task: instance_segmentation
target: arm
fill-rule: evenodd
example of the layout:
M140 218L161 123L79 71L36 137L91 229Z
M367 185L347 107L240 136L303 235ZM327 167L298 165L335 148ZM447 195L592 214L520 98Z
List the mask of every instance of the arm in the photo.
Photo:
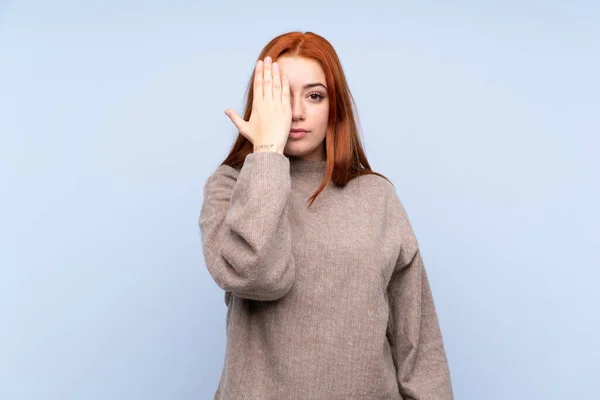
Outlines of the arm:
M407 216L401 204L401 213L400 221L402 246L393 275L390 280L387 291L390 307L390 323L388 335L396 368L399 387L403 398L413 400L452 400L453 396L449 368L430 285L417 242Z
M244 165L239 173L229 166L220 166L217 170L207 181L204 188L204 200L199 219L205 262L209 272L219 287L240 297L257 300L275 300L284 296L292 287L295 275L294 261L292 253L292 241L288 216L288 203L291 190L291 182L288 157L276 152L258 152L247 155Z

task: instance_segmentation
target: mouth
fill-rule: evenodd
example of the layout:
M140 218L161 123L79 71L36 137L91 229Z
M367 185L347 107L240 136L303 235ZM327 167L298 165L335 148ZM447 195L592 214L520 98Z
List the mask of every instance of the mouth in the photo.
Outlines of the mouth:
M290 138L300 139L307 135L307 131L303 129L291 129L289 135Z

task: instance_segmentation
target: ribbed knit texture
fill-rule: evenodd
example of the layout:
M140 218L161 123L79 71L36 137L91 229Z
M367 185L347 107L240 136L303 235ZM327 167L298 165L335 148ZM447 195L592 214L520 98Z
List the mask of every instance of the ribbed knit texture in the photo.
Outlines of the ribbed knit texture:
M215 400L381 400L386 399L453 400L449 368L427 275L410 222L393 186L383 178L372 174L356 178L342 188L330 183L309 209L307 200L319 186L325 172L326 161L292 160L279 153L261 152L248 154L241 170L222 165L207 179L199 221L206 267L217 285L225 290L227 344L222 376L215 388Z

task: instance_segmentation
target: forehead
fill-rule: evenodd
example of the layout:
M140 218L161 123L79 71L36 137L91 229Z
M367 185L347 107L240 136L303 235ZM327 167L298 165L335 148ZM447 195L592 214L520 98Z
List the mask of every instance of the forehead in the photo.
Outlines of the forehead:
M302 85L306 83L319 83L326 84L325 74L319 62L312 59L295 56L281 56L276 60L280 67L281 72L288 75L291 86Z

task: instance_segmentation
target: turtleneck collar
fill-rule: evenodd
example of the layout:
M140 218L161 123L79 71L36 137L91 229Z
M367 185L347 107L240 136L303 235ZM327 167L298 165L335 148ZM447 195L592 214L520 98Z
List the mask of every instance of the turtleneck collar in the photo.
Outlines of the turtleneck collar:
M289 158L290 166L290 172L315 172L323 174L326 170L327 160L322 160L317 161L313 160L307 160L299 158Z
M303 192L304 190L313 191L319 186L323 179L326 171L327 161L325 160L319 161L300 159L302 158L289 158L290 172L294 189Z

